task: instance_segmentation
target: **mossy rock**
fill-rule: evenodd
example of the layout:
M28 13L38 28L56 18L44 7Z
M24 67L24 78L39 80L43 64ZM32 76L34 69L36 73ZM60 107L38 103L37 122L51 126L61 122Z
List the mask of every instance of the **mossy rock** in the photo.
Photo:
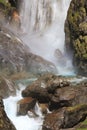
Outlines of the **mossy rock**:
M85 120L78 125L76 129L77 130L87 130L87 119Z
M87 0L72 0L68 11L66 23L68 24L64 24L67 26L67 29L65 29L66 49L70 56L70 52L72 52L73 58L72 58L73 60L73 64L78 74L85 75L87 76Z
M77 57L83 60L87 60L87 36L80 36L79 38L74 41L75 55Z

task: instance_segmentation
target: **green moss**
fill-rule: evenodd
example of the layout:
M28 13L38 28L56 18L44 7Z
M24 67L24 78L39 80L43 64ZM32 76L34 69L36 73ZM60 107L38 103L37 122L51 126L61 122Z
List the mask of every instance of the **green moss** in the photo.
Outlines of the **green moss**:
M75 129L78 130L87 130L87 128L77 128L79 129Z
M0 0L0 3L5 4L6 4L6 0Z
M7 2L5 1L7 0L0 0L0 4L1 2L5 7L9 7L11 5Z
M79 38L75 40L73 46L74 44L75 52L75 56L81 59L86 60L87 58L87 36L79 36Z
M67 108L68 112L78 111L78 110L87 108L87 104L79 104L81 105L72 106L74 107L69 107Z

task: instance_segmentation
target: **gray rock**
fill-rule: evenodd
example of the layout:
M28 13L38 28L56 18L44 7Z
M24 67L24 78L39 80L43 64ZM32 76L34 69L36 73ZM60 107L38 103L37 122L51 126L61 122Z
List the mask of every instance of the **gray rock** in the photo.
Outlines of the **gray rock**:
M22 41L7 29L2 27L1 26L0 37L0 71L10 74L14 74L13 73L25 71L30 72L37 74L49 72L56 73L57 71L57 70L54 64L46 60L39 56L35 55L30 52L29 47L28 47L22 43Z

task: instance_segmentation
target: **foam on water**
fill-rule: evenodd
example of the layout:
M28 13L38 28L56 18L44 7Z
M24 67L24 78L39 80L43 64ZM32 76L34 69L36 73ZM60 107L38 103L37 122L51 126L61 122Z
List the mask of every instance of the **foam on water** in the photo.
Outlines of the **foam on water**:
M25 115L27 116L16 116L17 108L17 101L23 98L21 96L21 91L17 91L17 96L16 97L12 97L10 96L9 98L5 99L4 100L5 112L6 110L7 115L11 120L15 126L17 130L41 130L41 126L43 122L43 117L40 110L39 106L37 104L35 108L36 108L36 113L40 116L36 118L29 118L29 116ZM20 85L21 90L24 89L24 86L22 85Z

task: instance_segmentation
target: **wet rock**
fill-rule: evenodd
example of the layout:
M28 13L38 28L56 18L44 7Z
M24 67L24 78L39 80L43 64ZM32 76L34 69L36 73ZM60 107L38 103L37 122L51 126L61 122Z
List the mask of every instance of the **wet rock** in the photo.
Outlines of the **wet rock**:
M16 94L16 90L17 86L14 84L15 83L10 80L4 77L1 77L0 75L0 95L2 98L6 98L10 96L15 96Z
M65 26L66 48L67 53L68 51L68 55L73 56L73 64L75 68L77 73L81 75L87 76L87 46L86 48L87 44L87 4L86 0L79 0L81 1L77 0L72 0L72 1L69 8L66 21Z
M59 76L55 76L52 78L49 79L51 80L48 80L46 88L48 92L54 94L56 90L56 89L69 86L70 84L70 83L65 77Z
M67 60L63 53L58 49L56 49L54 55L58 64L58 65L63 66L67 65L66 64L66 60Z
M64 114L65 108L62 109L49 114L47 114L44 120L42 130L59 130L61 127L63 123L64 118L63 120L64 116Z
M86 130L87 128L87 117L84 121L79 123L75 128L75 130L80 130L78 129L82 130Z
M31 53L29 47L28 47L22 43L22 41L12 33L12 32L5 28L1 27L0 36L0 71L3 73L5 73L9 75L19 72L25 71L27 72L31 72L35 74L39 74L49 72L56 73L57 71L57 70L54 64L46 60L39 56L35 55Z
M31 97L35 98L40 102L49 102L49 95L46 89L42 87L41 88L41 83L39 82L34 82L33 84L29 85L26 89L22 91L22 96L25 97Z
M12 123L7 116L4 110L3 102L1 98L0 99L0 130L16 130L16 129Z
M27 114L29 117L30 118L34 118L38 117L38 116L35 111L36 110L29 110L27 113Z
M22 96L25 97L31 96L31 97L35 98L40 102L46 102L44 103L49 102L51 95L52 94L54 94L55 90L58 88L69 86L69 83L66 78L60 77L62 76L58 76L48 73L50 74L46 74L42 75L39 79L38 77L38 80L34 81L31 85L27 86L27 87L26 89L22 91Z
M39 106L41 109L42 114L47 114L48 112L48 104L43 104L39 103Z
M66 107L63 108L53 112L47 115L46 116L44 121L42 130L61 130L59 129L63 128L65 129L70 128L74 126L78 123L86 118L87 114L87 105L77 105L79 106L69 107L66 108Z
M50 108L51 110L60 108L66 106L74 106L78 104L86 104L87 98L87 93L86 95L87 91L87 87L85 85L81 86L82 85L75 85L77 86L73 86L61 88L57 89L53 96L51 96Z
M28 111L33 109L36 103L36 100L30 97L22 99L21 100L17 102L17 115L26 115Z

